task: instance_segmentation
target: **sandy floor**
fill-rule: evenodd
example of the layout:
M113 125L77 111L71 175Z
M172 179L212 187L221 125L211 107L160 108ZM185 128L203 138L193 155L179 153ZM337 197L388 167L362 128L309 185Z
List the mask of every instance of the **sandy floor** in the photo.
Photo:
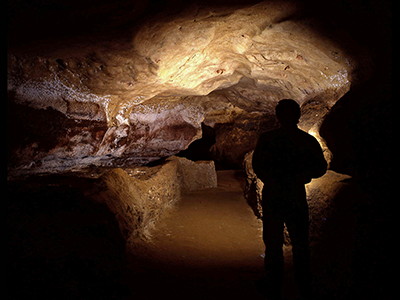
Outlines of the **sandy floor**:
M264 251L261 235L261 222L256 219L244 198L242 186L243 181L235 171L223 171L218 173L218 187L185 195L176 208L163 220L163 224L157 228L150 243L143 243L134 250L136 254L132 262L136 277L140 277L134 294L149 299L156 299L160 296L175 299L264 299L256 287L256 283L263 275L263 260L262 255ZM139 269L141 276L136 276Z

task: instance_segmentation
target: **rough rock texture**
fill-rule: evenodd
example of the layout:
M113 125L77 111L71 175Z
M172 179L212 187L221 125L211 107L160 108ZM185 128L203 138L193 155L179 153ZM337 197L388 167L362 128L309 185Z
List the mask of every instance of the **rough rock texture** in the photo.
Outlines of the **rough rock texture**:
M323 90L339 91L349 85L349 61L334 44L320 37L306 24L286 19L296 12L296 7L288 3L272 3L265 2L247 8L218 10L198 9L187 12L179 16L158 22L148 22L134 38L134 44L139 54L149 60L154 66L154 76L150 76L164 87L164 94L171 90L174 94L180 90L195 94L205 95L215 90L236 86L229 90L228 97L245 106L250 98L252 103L258 98L262 104L266 99L275 100L286 97L295 98L303 101L317 95ZM249 77L254 85L240 84L240 80ZM254 86L259 87L255 93Z
M348 184L347 181L351 180L351 176L328 170L326 174L320 178L314 179L308 184L306 186L307 197L310 213L310 242L316 242L321 236L321 232L325 222L333 213L332 209L335 205L332 201L336 200L337 202L339 192L346 188ZM343 212L344 215L347 212Z
M262 199L262 190L264 185L262 181L258 179L253 169L252 165L252 161L253 151L246 154L243 164L246 176L246 180L244 192L244 196L247 202L252 209L256 217L260 219L262 218L262 205L261 207Z
M178 165L178 174L180 181L180 188L183 193L188 192L210 188L214 188L217 187L217 174L215 169L215 165L213 161L198 161L194 162L185 158L172 157L167 160L170 161L176 161Z
M162 167L148 168L146 170L134 169L115 169L102 176L107 188L96 197L104 202L115 215L124 238L128 240L138 238L148 238L152 229L153 229L158 218L180 198L180 188L179 190L176 168L176 164L168 164ZM147 174L153 172L156 174Z
M291 96L301 104L303 114L299 127L319 138L320 132L333 154L331 168L337 172L351 174L354 179L346 183L343 176L330 172L307 187L312 215L312 239L318 246L315 284L322 299L391 299L393 285L387 267L391 265L390 247L394 236L388 229L394 228L393 192L393 159L392 88L392 1L316 0L270 0L257 4L258 0L114 0L9 0L8 29L7 165L12 194L8 193L6 204L20 211L11 210L8 236L15 236L17 244L12 241L10 265L19 266L10 280L16 292L24 291L21 299L59 294L60 278L73 298L121 298L121 288L112 284L117 277L107 268L93 266L93 252L120 239L110 229L108 214L100 213L100 223L93 222L93 206L73 204L85 199L66 185L54 192L51 178L70 178L72 182L84 182L82 189L88 189L87 183L100 180L77 179L76 175L107 178L121 186L108 189L107 197L120 219L120 225L127 235L136 227L144 232L152 226L151 216L159 216L177 190L171 184L178 176L174 171L164 186L156 185L146 186L146 180L130 177L125 170L143 170L147 174L168 157L185 149L188 158L195 150L208 149L209 154L195 159L214 159L216 165L239 166L245 154L251 151L259 132L275 126L273 108L278 100ZM143 189L138 201L155 211L122 211L129 205L133 209L130 186L132 180ZM147 192L153 187L170 189L164 200L153 198ZM100 259L115 267L115 252L98 252ZM44 184L39 193L32 193L23 183L38 180ZM61 259L51 251L63 247L64 242L72 245ZM361 197L349 187L346 193L346 185L358 185L369 197ZM223 273L216 275L218 287L230 287L229 281L220 280ZM213 277L216 269L205 264L205 278ZM148 228L142 221L132 224L129 217L145 218ZM194 1L211 4L186 8ZM343 286L350 287L350 294L342 294ZM76 235L75 228L81 228L85 235ZM154 277L149 277L149 288L154 287ZM304 10L295 7L296 2L306 5ZM35 238L46 235L46 244ZM331 159L330 151L324 147L326 158ZM106 273L103 280L91 280ZM111 294L103 293L104 288L113 290ZM151 161L153 167L142 168ZM36 176L52 173L58 176ZM336 198L328 196L339 191ZM252 181L260 191L259 183ZM170 5L175 8L164 12Z
M154 167L120 168L110 170L101 177L103 184L101 191L90 196L99 201L104 202L115 215L122 233L129 243L138 238L145 239L151 238L151 233L160 218L180 200L181 194L186 192L216 187L217 185L217 177L213 161L192 162L184 158L172 157L162 164Z
M10 119L10 142L13 146L9 154L9 177L36 174L78 172L100 167L125 167L143 165L160 158L167 157L187 148L191 142L201 137L201 123L214 127L218 133L214 152L237 164L252 147L264 116L271 121L275 104L282 98L295 98L302 106L305 113L300 125L307 131L318 126L334 103L349 90L356 63L335 43L314 30L313 20L297 17L297 7L291 2L275 1L237 7L217 7L195 6L173 14L160 14L137 25L130 39L131 29L113 38L92 43L77 39L55 41L50 45L40 41L33 48L11 49L8 56L8 88L12 111Z

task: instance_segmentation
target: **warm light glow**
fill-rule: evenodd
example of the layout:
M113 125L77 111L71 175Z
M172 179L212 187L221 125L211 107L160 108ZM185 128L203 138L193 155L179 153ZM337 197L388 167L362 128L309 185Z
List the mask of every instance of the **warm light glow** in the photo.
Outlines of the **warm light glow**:
M328 164L328 169L332 158L332 154L327 145L326 144L325 140L321 137L319 133L319 129L318 124L316 124L310 128L307 132L312 136L315 137L323 151L324 157ZM306 131L305 129L300 126L299 125L299 129Z
M205 59L205 54L198 52L192 55L185 57L176 56L165 64L166 65L161 65L158 75L163 83L168 83L173 84L182 88L195 88L199 83L198 72L194 72Z
M309 130L308 133L313 136L317 138L318 134L319 135L313 128Z
M313 127L307 132L311 135L316 138L320 145L323 150L324 148L325 150L326 146L321 137L319 134L319 132L314 128L315 126Z
M263 90L254 89L242 97L250 101L254 98L267 101L284 97L299 99L303 99L310 94L318 94L326 90L340 90L340 93L346 92L349 87L349 74L351 74L351 66L341 50L332 42L323 37L306 23L291 18L298 8L290 3L272 2L264 2L246 7L229 9L229 13L223 11L204 9L195 12L189 11L174 19L160 19L156 22L145 23L133 38L133 46L139 57L143 58L143 64L131 61L141 81L146 83L146 89L137 84L128 85L129 92L134 95L140 88L140 95L168 93L198 95L207 95L214 90L236 85L244 76L249 78ZM330 55L333 51L338 56L333 60ZM119 87L123 92L127 87Z

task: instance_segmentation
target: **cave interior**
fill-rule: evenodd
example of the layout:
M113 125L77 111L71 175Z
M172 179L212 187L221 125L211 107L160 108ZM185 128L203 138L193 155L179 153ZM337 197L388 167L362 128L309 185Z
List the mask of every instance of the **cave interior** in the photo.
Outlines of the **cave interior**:
M224 265L202 263L180 266L170 256L163 266L140 248L151 242L151 232L163 227L166 211L203 191L219 191L222 198L237 195L246 203L246 156L252 151L261 132L275 128L274 106L279 100L290 97L300 103L302 111L299 127L318 138L329 164L329 174L309 189L311 197L329 199L311 207L323 215L312 228L318 228L314 252L318 299L392 299L393 278L390 246L392 238L393 206L392 39L392 1L311 0L275 1L227 0L201 1L161 0L133 1L19 0L8 2L7 63L6 245L7 251L6 292L9 299L151 299L167 295L180 299L235 299L241 295L260 300L262 295L248 291L254 287L239 282L256 280L262 271L243 275L239 269L223 271Z

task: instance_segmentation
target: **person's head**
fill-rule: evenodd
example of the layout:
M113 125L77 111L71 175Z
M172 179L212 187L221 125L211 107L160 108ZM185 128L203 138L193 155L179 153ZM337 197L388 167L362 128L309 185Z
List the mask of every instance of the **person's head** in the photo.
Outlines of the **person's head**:
M284 99L279 101L275 109L275 113L278 120L281 125L281 126L285 127L290 126L296 126L298 123L301 115L300 106L295 100L289 99Z

